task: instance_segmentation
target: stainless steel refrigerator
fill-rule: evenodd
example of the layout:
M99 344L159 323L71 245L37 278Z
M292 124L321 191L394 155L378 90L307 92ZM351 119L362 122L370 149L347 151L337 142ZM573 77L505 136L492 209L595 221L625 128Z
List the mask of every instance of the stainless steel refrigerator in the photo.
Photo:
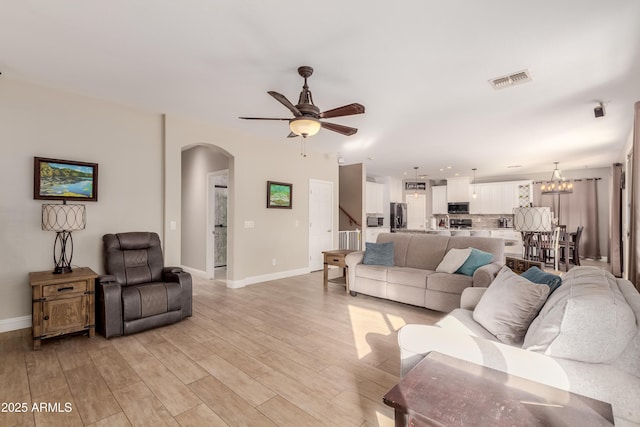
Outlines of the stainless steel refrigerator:
M400 229L407 229L407 203L401 203L391 202L390 205L390 222L391 232L394 232Z

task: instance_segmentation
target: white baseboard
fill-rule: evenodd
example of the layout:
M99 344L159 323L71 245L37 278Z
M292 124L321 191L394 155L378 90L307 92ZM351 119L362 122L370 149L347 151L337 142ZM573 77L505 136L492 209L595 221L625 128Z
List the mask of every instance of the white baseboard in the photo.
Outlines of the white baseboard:
M187 272L194 276L205 279L211 279L207 273L208 272L204 271L185 266L181 266L185 272Z
M30 315L25 316L7 319L0 319L0 333L7 332L15 330L23 329L32 327L32 316Z
M235 289L258 283L306 274L311 271L307 268L291 270L250 277L239 280L226 280L227 287ZM185 266L181 266L185 271L197 277L209 280L211 279L206 271L204 271Z
M241 280L231 280L227 279L227 287L235 289L263 282L291 277L309 273L310 271L308 267L300 269L284 271L262 275L249 277Z

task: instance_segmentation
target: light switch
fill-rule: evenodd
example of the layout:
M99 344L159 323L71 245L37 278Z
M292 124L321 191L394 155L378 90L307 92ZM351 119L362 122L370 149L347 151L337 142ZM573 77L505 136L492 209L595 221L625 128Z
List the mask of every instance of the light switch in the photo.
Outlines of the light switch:
M248 220L244 221L244 228L254 228L254 221L252 220Z
M170 230L173 231L177 230L177 225L176 221L170 221L169 227L170 225Z

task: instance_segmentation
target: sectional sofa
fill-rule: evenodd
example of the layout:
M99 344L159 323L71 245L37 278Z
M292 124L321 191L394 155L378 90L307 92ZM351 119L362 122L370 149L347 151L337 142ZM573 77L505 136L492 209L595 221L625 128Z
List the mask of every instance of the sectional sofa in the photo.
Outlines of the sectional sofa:
M377 243L393 242L393 265L363 265L364 251L349 253L344 260L348 267L349 290L354 297L360 293L445 312L449 312L460 306L460 295L465 288L474 286L485 287L489 285L504 263L504 240L500 238L401 233L381 233L377 239ZM493 255L493 261L477 269L472 276L453 273L436 272L437 268L450 249L464 249L470 247Z
M430 352L434 351L483 366L599 400L611 403L616 426L640 426L640 294L629 281L616 278L601 268L578 266L561 276L564 283L545 300L539 313L524 331L524 339L509 343L490 332L477 321L479 306L498 279L488 288L467 288L462 295L462 307L451 312L434 326L422 325L405 325L398 333L402 377ZM509 304L505 296L497 299L496 309L512 307L520 304ZM504 317L499 320L503 323L510 321ZM511 281L507 286L519 286Z

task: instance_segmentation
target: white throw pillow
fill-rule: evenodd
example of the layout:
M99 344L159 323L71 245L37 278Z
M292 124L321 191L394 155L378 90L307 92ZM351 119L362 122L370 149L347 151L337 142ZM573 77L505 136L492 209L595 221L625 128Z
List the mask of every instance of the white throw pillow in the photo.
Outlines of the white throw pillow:
M471 254L471 248L459 249L453 249L449 250L445 255L443 259L437 267L436 272L450 273L451 274L458 270L464 263Z
M478 303L473 313L473 319L494 335L501 341L508 344L521 344L529 326L536 316L547 299L550 287L546 285L534 283L512 272L508 267L504 266L491 284Z

